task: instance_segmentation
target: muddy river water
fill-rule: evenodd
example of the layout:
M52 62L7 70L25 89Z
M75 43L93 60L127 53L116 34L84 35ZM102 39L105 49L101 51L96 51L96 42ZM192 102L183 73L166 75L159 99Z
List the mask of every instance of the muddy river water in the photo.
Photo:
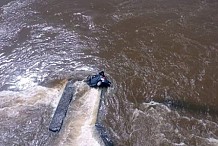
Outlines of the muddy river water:
M218 17L218 0L60 0L0 0L0 7L0 133L0 146L14 145L33 146L96 145L95 141L83 140L83 138L76 142L71 138L79 131L71 127L81 126L79 122L74 122L91 108L90 95L97 97L99 92L89 88L81 83L77 83L79 88L77 105L81 108L76 112L76 103L70 106L63 130L59 134L55 134L48 131L48 126L53 112L57 104L67 79L80 80L89 74L104 70L112 82L112 86L103 100L101 107L101 121L116 146L218 146ZM77 119L73 116L78 114Z

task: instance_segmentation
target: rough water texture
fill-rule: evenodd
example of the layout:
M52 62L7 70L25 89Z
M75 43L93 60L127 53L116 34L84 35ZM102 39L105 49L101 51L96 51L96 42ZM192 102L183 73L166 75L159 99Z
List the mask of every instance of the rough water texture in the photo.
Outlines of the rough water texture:
M105 1L99 0L61 0L1 0L0 5L0 126L0 145L77 145L73 142L88 142L83 145L95 144L97 138L92 142L84 138L72 139L71 134L74 128L82 127L87 128L83 125L75 126L81 123L76 121L74 116L79 116L90 110L86 104L95 102L84 98L85 93L97 95L93 90L87 89L85 85L77 98L82 100L78 103L81 107L78 113L74 110L77 106L72 106L64 125L66 127L56 135L48 132L48 126L56 105L67 79L80 80L88 75L101 70L105 70L113 85L102 102L100 120L104 125L116 145L152 146L156 145L189 146L201 145L206 146L213 146L218 145L217 117L218 111L218 45L217 41L218 35L218 2L214 0L142 0L135 1L131 0L109 0ZM92 133L87 133L87 137L97 136Z
M84 146L89 145L98 146L103 145L103 143L95 127L96 120L99 107L100 97L100 90L94 89L95 88L90 89L90 88L86 83L82 82L76 82L74 86L75 86L76 90L76 93L72 102L68 109L67 115L65 118L64 123L59 133L54 133L57 135L54 137L54 141L49 145L53 145L66 146L71 145Z

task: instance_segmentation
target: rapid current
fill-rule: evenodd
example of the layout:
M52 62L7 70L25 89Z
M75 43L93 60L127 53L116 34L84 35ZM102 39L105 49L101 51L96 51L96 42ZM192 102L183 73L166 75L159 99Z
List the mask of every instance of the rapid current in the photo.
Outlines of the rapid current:
M218 0L0 0L0 142L0 146L91 146L104 145L93 127L96 120L100 98L100 91L96 89L91 89L82 80L87 76L103 70L113 83L102 100L99 119L115 146L218 146L218 140L218 4ZM58 134L47 130L51 119L68 79L74 80L77 91L75 98L70 105L62 129Z

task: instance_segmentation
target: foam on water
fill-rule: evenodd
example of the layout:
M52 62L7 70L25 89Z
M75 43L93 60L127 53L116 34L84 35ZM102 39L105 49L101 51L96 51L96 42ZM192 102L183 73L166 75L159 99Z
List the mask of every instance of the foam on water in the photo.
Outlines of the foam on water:
M97 89L90 88L84 83L82 82L78 83L77 81L76 86L77 86L76 97L75 101L72 102L67 115L66 123L60 134L60 136L58 140L58 145L63 146L73 145L78 146L87 146L85 145L94 146L102 145L102 142L95 128L95 124L97 117L98 110L100 99L100 91Z
M217 146L218 144L218 139L213 138L209 138L208 141L209 141L211 145Z
M49 124L53 113L58 104L66 82L64 79L56 84L51 88L40 86L39 85L31 86L26 89L18 91L1 91L0 94L0 145L49 145L50 141L53 138L51 134L48 129Z
M103 145L102 141L99 136L98 132L95 127L98 111L100 99L100 90L91 88L84 82L78 81L73 85L76 87L75 98L71 103L69 108L61 130L59 133L57 138L55 138L55 144L59 146L69 146L67 145L84 146L88 145L91 146L98 146ZM34 115L34 110L32 114L31 108L39 108L43 104L44 108L48 107L52 107L54 113L64 89L67 81L63 81L55 86L51 88L39 86L33 86L21 91L4 91L0 92L0 114L4 116L1 119L2 124L3 123L7 122L8 117L14 119L14 118L18 119L23 116L25 110L29 110L30 114ZM47 116L45 127L48 124L52 116L50 111L50 115ZM28 125L33 128L35 127L31 120ZM49 132L47 128L43 130L48 134ZM20 129L19 126L22 123L18 123L18 131ZM3 133L8 134L7 131L2 131ZM43 117L38 117L39 121ZM38 138L37 141L41 141ZM41 109L43 113L43 109ZM32 141L28 141L27 143Z
M63 81L63 84L59 84L61 85L54 87L56 88L49 88L41 86L33 86L24 90L20 91L1 91L0 94L0 98L1 108L0 110L4 110L7 109L7 111L16 110L14 109L19 109L20 106L36 106L39 104L50 105L54 108L56 108L59 101L64 88L63 88L66 83L66 81Z

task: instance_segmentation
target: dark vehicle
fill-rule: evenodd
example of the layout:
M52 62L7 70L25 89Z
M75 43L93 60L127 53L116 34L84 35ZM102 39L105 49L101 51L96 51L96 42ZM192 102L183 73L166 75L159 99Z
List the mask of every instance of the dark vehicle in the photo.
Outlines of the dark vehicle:
M106 76L105 76L103 71L99 72L101 73L95 75L89 76L88 76L86 81L89 86L92 87L107 87L105 88L110 87L111 83L109 80L107 80Z

